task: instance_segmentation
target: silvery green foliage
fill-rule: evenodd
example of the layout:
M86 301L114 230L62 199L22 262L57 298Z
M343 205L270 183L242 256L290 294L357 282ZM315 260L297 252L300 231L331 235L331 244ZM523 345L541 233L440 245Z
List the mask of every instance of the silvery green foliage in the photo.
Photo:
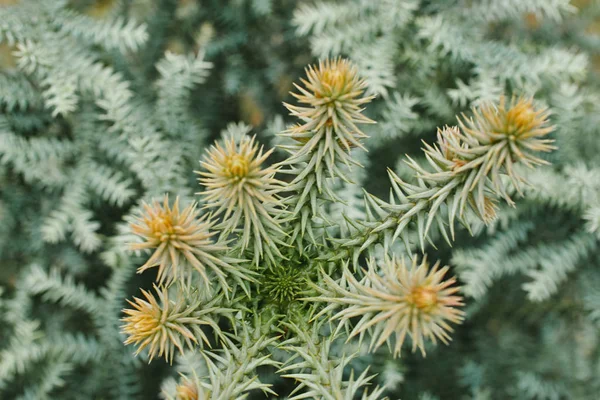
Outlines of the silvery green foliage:
M599 82L597 58L600 51L597 29L600 4L594 1L446 1L376 2L358 1L316 1L300 5L293 16L298 34L308 38L314 55L342 55L363 64L367 53L379 50L381 56L368 58L371 70L364 75L379 98L368 114L379 123L366 131L372 137L369 142L378 147L377 157L393 152L414 154L417 137L429 142L431 125L451 123L452 115L481 104L505 92L529 95L552 107L557 151L548 157L553 167L523 172L529 184L522 189L527 198L517 209L501 206L496 221L488 225L471 223L474 240L463 234L452 251L442 248L463 282L473 330L467 333L471 357L478 366L478 382L457 387L433 390L424 382L406 382L404 386L411 394L419 388L447 399L462 393L474 398L512 398L525 399L594 398L599 382L593 375L598 371L598 343L591 335L581 334L598 328L598 291L593 287L598 278L600 216L598 174L600 165ZM404 181L411 168L400 159L396 171ZM555 361L570 353L569 365L577 365L578 372ZM406 17L387 20L381 14L392 14L400 7ZM519 374L498 372L503 368L518 368ZM563 339L553 351L551 337ZM505 335L520 337L503 345ZM473 368L462 370L466 376L475 375ZM381 24L369 23L371 18L388 21ZM456 386L449 380L442 381L450 387Z
M99 45L108 51L116 49L122 52L115 59L120 62L142 46L148 38L145 25L121 19L98 21L69 9L66 2L23 1L3 12L8 16L3 22L1 39L15 48L16 70L3 75L3 81L14 81L23 88L24 98L15 103L10 97L3 100L10 111L29 119L42 119L42 125L32 133L20 128L12 120L14 115L0 115L2 164L31 184L53 194L46 200L47 208L40 228L43 241L54 244L69 239L84 252L96 251L101 244L100 226L90 209L91 205L100 201L117 208L130 204L142 189L149 193L160 192L185 185L182 169L191 155L185 149L187 143L197 140L198 125L187 123L185 129L169 126L189 122L186 97L194 86L203 82L210 64L202 61L202 53L192 59L167 53L157 66L160 76L156 103L142 103L134 94L131 83L124 78L123 73L102 62L103 53L94 50L92 46ZM7 92L10 96L17 97L17 92ZM53 26L62 28L54 31Z
M134 359L122 346L122 339L118 329L118 318L121 305L121 297L126 293L125 286L132 270L125 265L114 270L106 286L96 295L83 285L76 283L68 275L64 276L56 268L48 272L39 265L33 265L24 271L23 278L18 282L11 297L4 302L2 310L4 336L10 339L0 348L0 391L5 398L33 399L50 399L59 397L65 399L90 398L102 393L116 399L130 399L140 395L142 391L138 375L142 360ZM87 334L75 329L68 329L74 314L80 322L91 324L94 334ZM52 314L52 319L47 319L39 312Z
M556 92L560 83L572 82L581 83L585 77L589 58L585 53L579 52L568 42L547 46L537 43L531 25L539 24L541 33L552 35L551 29L563 21L570 25L569 18L578 10L566 0L546 1L431 1L379 1L354 0L350 2L320 1L299 5L293 17L299 35L308 36L313 54L319 57L338 55L348 56L358 64L372 92L382 98L377 114L379 126L371 129L374 143L384 145L386 139L423 134L443 121L451 122L452 116L469 105L478 105L496 98L508 89L514 93L541 96ZM582 35L581 27L572 27L577 30L575 35Z
M74 2L27 0L0 5L0 45L3 51L0 63L0 210L2 217L0 252L3 262L1 283L8 288L0 319L3 325L0 349L1 397L31 399L58 398L72 399L105 396L124 399L145 398L144 386L139 377L143 366L123 345L118 320L134 274L128 256L108 240L124 212L142 197L174 189L185 192L188 181L183 171L190 169L205 141L200 117L190 111L192 91L199 89L212 68L200 48L191 46L188 53L175 55L164 50L145 60L158 72L151 78L144 77L138 59L149 55L149 38L161 40L154 18L159 11L149 6L130 7L124 2L115 2L113 10L102 17L94 13L94 5Z
M394 172L408 182L415 171L397 156L407 152L421 166L428 161L416 152L421 138L431 143L436 127L454 123L454 115L506 93L528 94L552 108L558 151L549 156L554 167L523 172L532 186L522 187L527 198L517 208L501 207L496 221L488 225L466 216L475 238L459 228L451 251L437 229L428 233L437 250L426 242L424 248L453 264L467 295L468 324L454 335L454 345L438 352L428 347L425 361L407 354L390 361L380 352L368 355L345 343L342 331L330 350L333 377L345 363L343 395L376 396L384 387L392 399L595 399L600 391L597 331L600 326L600 283L598 245L600 237L599 141L600 109L596 58L600 47L592 25L600 13L600 5L595 0L478 0L334 1L210 0L184 1L0 0L0 249L1 269L0 326L0 397L9 399L154 398L162 366L147 368L123 345L118 326L123 300L147 283L132 276L143 255L127 252L127 243L139 241L122 221L137 212L140 198L150 199L172 190L188 203L197 189L191 175L206 141L203 126L209 126L214 136L232 120L258 125L286 112L280 104L304 65L314 61L305 52L309 47L315 57L344 55L355 61L377 99L366 112L379 123L366 129L370 160L352 156L369 169L347 172L358 185L335 181L333 188L344 203L324 204L332 223L327 234L347 236L352 227L342 224L345 215L361 221L376 208L364 202L360 184L386 201L390 183L381 165L401 165ZM241 332L220 348L177 358L178 371L229 398L264 398L268 383L277 392L290 393L274 372L278 369L315 361L269 345L270 338L253 331L249 342ZM396 242L387 249L400 254L421 252L418 232L409 230L406 242ZM327 382L290 370L317 399ZM257 375L241 373L230 366L249 360L268 363ZM178 375L172 373L164 388L164 398L175 398ZM272 355L272 359L251 360L254 344ZM278 117L268 131L284 131L289 121ZM324 347L329 339L326 328L314 341ZM370 252L379 262L384 259L383 245ZM276 311L266 307L262 327ZM241 136L248 130L239 124L231 129ZM340 347L357 357L341 358ZM288 350L303 347L288 341ZM356 383L371 383L367 392Z
M0 2L0 219L0 252L3 263L0 281L4 288L0 338L2 378L1 398L147 398L158 393L157 381L123 344L118 322L125 299L136 284L130 262L137 255L125 252L123 244L136 239L118 240L121 219L137 209L140 198L150 198L175 189L184 198L193 194L191 172L205 143L204 121L221 128L238 108L238 98L224 100L223 89L237 78L234 93L273 93L288 69L298 68L280 62L256 73L253 80L244 77L264 60L259 56L248 66L233 61L226 77L205 81L213 73L212 63L205 60L209 51L213 59L253 46L243 37L249 29L265 27L255 23L265 17L292 13L293 7L282 9L269 1L232 2L227 10L218 3L207 17L208 3L200 8L189 2L120 1L64 1L27 0ZM247 4L256 19L240 27L227 21L227 15L238 18ZM252 38L261 44L268 31ZM177 29L167 29L169 21L176 21ZM273 47L283 48L281 39Z

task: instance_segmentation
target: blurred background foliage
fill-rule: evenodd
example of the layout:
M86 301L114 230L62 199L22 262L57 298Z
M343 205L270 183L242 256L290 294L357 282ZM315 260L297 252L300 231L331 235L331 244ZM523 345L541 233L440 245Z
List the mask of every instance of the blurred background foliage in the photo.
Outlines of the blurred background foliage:
M128 235L123 220L143 201L168 191L190 197L198 190L193 173L202 152L230 123L246 123L266 145L279 143L274 134L284 129L289 119L282 104L306 65L329 56L343 56L355 61L376 99L365 112L379 123L369 128L367 172L358 178L370 192L385 197L390 188L385 168L391 165L401 178L408 168L398 161L403 154L421 157L421 140L433 141L437 127L456 124L456 115L484 102L497 100L501 94L533 96L538 104L550 106L558 151L547 157L553 166L528 173L527 197L517 209L502 205L495 223L459 233L454 247L427 248L431 256L450 264L464 287L468 316L449 346L428 349L427 359L407 353L395 361L379 353L352 361L356 369L370 364L392 399L597 399L600 388L600 8L599 0L379 0L311 1L271 0L0 0L0 299L0 399L157 399L162 380L174 373L158 361L149 366L123 346L118 323L125 300L140 287L149 287L152 279L133 274L141 258L124 250ZM348 187L341 192L351 206L363 194Z

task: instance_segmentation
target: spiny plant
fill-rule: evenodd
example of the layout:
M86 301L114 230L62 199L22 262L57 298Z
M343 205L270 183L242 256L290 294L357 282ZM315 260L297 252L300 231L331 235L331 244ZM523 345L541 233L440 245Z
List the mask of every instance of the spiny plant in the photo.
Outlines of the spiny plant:
M297 385L288 398L380 399L385 388L365 388L374 378L365 371L344 375L344 370L356 353L335 350L335 343L368 340L370 352L387 343L394 357L399 356L407 338L425 356L425 341L449 343L453 327L464 319L463 303L454 277L446 277L450 267L431 266L426 257L409 254L415 233L421 248L434 239L433 226L449 244L454 237L456 220L468 228L475 217L486 222L492 220L499 200L514 204L509 194L520 188L524 181L519 167L546 164L539 154L553 150L547 109L536 107L532 99L514 98L487 105L459 118L457 126L439 129L436 144L424 143L426 166L406 158L415 180L406 183L390 170L391 193L389 202L364 192L365 220L345 217L346 229L335 229L331 205L341 201L334 190L339 180L352 184L352 169L361 167L350 151L363 148L366 137L359 125L375 122L363 115L363 106L373 99L365 94L365 82L350 61L335 58L307 68L295 95L300 105L285 105L300 122L281 133L289 156L278 164L267 165L271 151L264 151L253 137L230 134L208 150L199 170L203 216L193 203L180 210L178 198L171 207L167 197L142 208L131 230L144 241L131 246L135 249L155 249L139 272L158 266L156 294L144 291L145 300L136 298L123 321L128 344L137 344L138 352L147 348L150 359L161 356L171 362L177 350L186 357L185 346L200 355L202 367L183 375L178 385L164 392L165 398L243 399L253 390L275 395L270 383L260 381L257 368L278 368L280 376L294 379ZM400 238L406 245L401 255L393 244ZM377 256L376 246L383 245L384 257ZM283 351L283 364L273 354Z

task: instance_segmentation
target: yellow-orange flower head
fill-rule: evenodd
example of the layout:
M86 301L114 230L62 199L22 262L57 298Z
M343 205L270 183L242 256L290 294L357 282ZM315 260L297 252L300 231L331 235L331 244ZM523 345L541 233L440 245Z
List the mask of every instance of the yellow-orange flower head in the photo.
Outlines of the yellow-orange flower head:
M207 189L200 193L206 203L207 207L215 209L212 213L217 216L223 214L225 219L238 210L242 210L246 214L252 214L252 205L256 205L268 203L274 204L278 203L272 192L278 186L274 176L276 170L272 168L263 168L262 165L273 151L264 152L255 142L255 137L250 138L246 136L238 141L232 137L225 139L222 144L218 142L213 145L200 163L204 170L195 172L201 176L198 181Z
M245 136L237 139L232 136L222 142L218 142L213 145L200 163L203 169L195 172L200 175L199 181L206 189L200 193L204 200L206 208L212 209L212 214L222 220L219 228L226 235L243 226L242 234L241 249L246 249L253 241L255 264L261 259L264 249L271 258L274 251L277 255L278 251L273 239L284 234L274 216L283 214L280 210L274 210L282 205L275 193L279 190L281 182L275 179L276 168L262 166L273 150L265 151L255 143L255 137Z
M227 250L226 246L213 243L211 237L215 234L209 231L212 225L203 218L199 218L195 203L191 204L181 211L179 207L179 198L175 200L173 207L169 205L168 197L166 195L162 205L155 200L151 205L144 203L143 212L131 226L132 232L146 240L141 243L134 243L129 246L134 250L155 249L151 257L138 269L139 273L158 265L158 273L157 278L159 283L168 285L176 281L189 284L192 278L191 274L193 270L197 271L206 286L210 286L211 280L207 270L212 270L220 281L224 283L224 273L221 269L230 267L227 263L212 256L213 253Z
M192 380L186 379L177 385L176 390L175 400L210 400L210 392L206 391L202 388L197 380Z
M508 175L513 187L520 192L520 185L525 179L515 166L521 164L530 167L547 164L547 161L539 157L539 153L549 152L556 148L551 144L555 141L547 137L555 128L549 124L549 110L535 107L531 99L513 97L509 102L503 95L498 104L489 103L472 110L473 116L458 118L459 127L446 127L438 132L437 144L431 145L424 142L425 152L435 171L431 172L419 169L419 177L436 185L444 183L448 188L456 184L469 184L461 191L458 215L463 217L467 204L487 223L496 217L496 196L503 197L509 205L514 205L505 181L500 175Z
M357 70L348 60L339 58L334 60L329 59L324 62L320 62L317 68L310 66L307 70L307 75L308 81L303 79L301 80L305 87L311 91L316 99L321 99L326 103L331 103L341 98L344 100L357 98L363 93L365 85L363 80L359 78ZM311 104L321 104L322 101L308 103Z
M244 155L238 154L233 154L226 159L226 167L224 170L225 174L230 178L239 180L245 178L249 173L249 161Z
M205 323L194 316L195 308L190 306L180 298L177 302L170 301L166 290L155 287L160 302L149 292L141 290L146 299L134 298L134 302L127 300L133 308L123 310L126 316L121 320L125 323L122 327L122 331L128 336L124 345L134 344L139 346L135 354L139 354L145 348L149 349L150 362L156 356L163 356L171 363L176 349L183 353L183 343L187 344L189 348L193 348L193 344L197 343L197 337L205 337L199 327Z
M398 303L399 311L389 322L391 330L391 324L395 324L396 340L395 354L398 354L405 334L408 332L412 340L412 350L419 348L424 356L424 337L436 343L436 338L447 344L451 339L448 333L453 329L445 322L459 323L463 320L463 312L455 307L463 305L462 298L455 294L459 291L459 287L453 286L456 281L454 277L444 280L444 276L448 270L447 266L439 269L439 262L430 268L425 257L418 266L414 259L411 268L404 267L404 262L393 259L385 262L384 269L386 277L389 281L387 287L396 289L396 295L400 295L408 307L401 307L402 300ZM378 284L383 284L383 277Z
M366 84L365 80L360 78L356 67L346 59L337 58L319 62L318 66L309 66L306 70L306 79L301 79L302 86L295 84L299 93L291 93L301 103L309 107L303 107L285 104L292 114L305 122L292 128L286 134L302 144L309 142L310 137L319 136L319 131L324 128L329 128L336 142L341 145L347 152L352 147L362 147L360 141L367 136L355 124L375 122L362 115L362 106L372 100L373 96L365 96Z
M547 164L545 161L532 154L536 152L548 152L554 150L553 140L545 138L555 128L549 124L548 118L550 114L547 108L535 108L532 99L514 97L509 101L503 96L498 104L489 104L482 106L479 110L473 109L473 118L465 118L459 119L459 123L462 129L466 134L478 139L481 144L504 144L512 162L522 162L527 165Z
M367 330L372 329L371 349L376 349L389 340L391 336L395 336L394 356L399 355L407 334L412 340L412 351L419 349L425 356L424 340L428 339L435 343L438 339L446 345L451 339L449 333L453 331L449 323L462 323L464 312L457 307L463 306L462 297L457 294L459 287L455 286L456 278L443 279L449 267L439 268L439 262L430 268L425 258L418 264L414 259L411 268L406 266L403 260L393 258L384 260L377 269L375 262L371 261L364 280L359 282L349 270L345 267L343 280L347 282L348 287L343 287L329 278L325 277L328 289L318 289L323 295L317 299L347 306L334 315L334 319L346 320L360 316L361 320L355 325L349 337L361 335Z

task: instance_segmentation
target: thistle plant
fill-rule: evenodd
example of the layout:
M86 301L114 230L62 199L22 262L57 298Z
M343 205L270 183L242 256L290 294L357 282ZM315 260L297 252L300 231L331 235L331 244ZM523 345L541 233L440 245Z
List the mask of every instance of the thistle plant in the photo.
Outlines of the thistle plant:
M199 170L203 216L191 203L180 212L177 199L171 208L168 199L145 206L131 230L145 240L133 249L156 249L139 271L158 265L158 301L145 291L146 300L136 299L124 320L123 330L128 336L127 342L149 349L150 358L161 355L170 361L175 352L184 353L186 346L197 348L204 367L184 375L174 392L165 394L166 398L189 398L204 393L211 398L243 398L254 389L274 396L270 383L260 381L256 368L276 368L282 378L293 379L298 385L287 398L376 399L384 395L382 387L367 387L375 379L366 371L353 371L348 381L343 371L357 354L332 352L333 342L368 341L371 353L387 343L394 358L401 354L408 336L412 349L425 355L425 342L449 344L453 327L464 320L463 301L449 267L427 261L426 255L394 254L393 242L403 239L406 253L412 250L411 233L417 233L422 253L434 225L449 244L454 238L456 220L467 227L474 217L486 222L493 220L499 200L515 205L509 195L524 182L518 164L532 167L547 163L538 155L552 150L547 110L535 106L532 99L514 98L473 110L472 117L461 116L456 126L439 129L436 144L424 143L426 166L406 157L415 178L408 183L389 171L392 195L389 202L366 192L364 202L367 217L363 220L346 216L347 229L328 229L332 224L327 205L341 201L333 191L337 180L351 181L346 169L361 166L350 154L352 148L363 149L366 136L357 125L374 122L362 114L364 106L373 98L364 94L365 85L356 68L348 60L334 59L309 67L294 96L301 105L285 105L300 122L280 134L294 143L284 146L290 157L276 165L269 164L270 151L263 151L255 137L227 135L208 150ZM376 262L373 250L381 243L385 255ZM363 252L373 253L362 266ZM272 353L285 354L281 364Z

